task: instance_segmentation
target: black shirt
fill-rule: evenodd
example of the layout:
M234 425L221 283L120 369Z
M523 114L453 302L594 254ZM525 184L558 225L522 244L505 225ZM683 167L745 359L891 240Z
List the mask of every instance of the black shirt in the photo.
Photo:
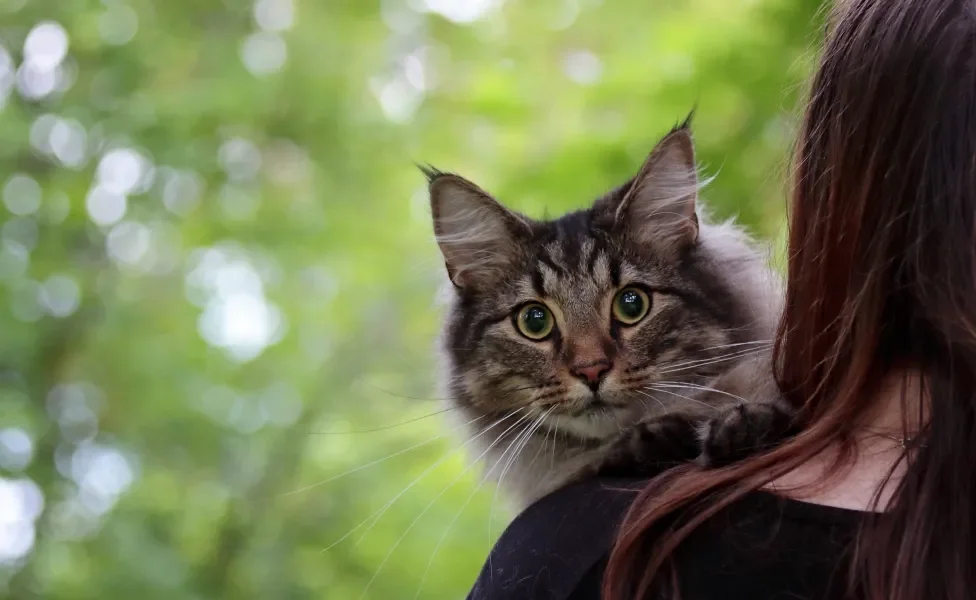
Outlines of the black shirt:
M848 551L864 513L791 500L761 491L752 493L714 517L690 536L674 555L682 600L822 600L842 597L846 582L844 568ZM602 575L616 531L643 480L603 478L576 483L547 496L525 510L508 527L493 548L467 600L598 600Z

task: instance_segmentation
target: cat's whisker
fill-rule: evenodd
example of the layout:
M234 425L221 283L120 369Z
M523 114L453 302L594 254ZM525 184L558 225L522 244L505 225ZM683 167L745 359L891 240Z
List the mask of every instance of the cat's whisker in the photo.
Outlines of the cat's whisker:
M536 384L519 388L509 389L511 390L504 390L508 393L540 389L546 389L553 388L559 386L559 382L548 382L540 384Z
M719 334L726 333L730 334L735 333L739 333L745 331L750 331L754 329L757 322L755 321L751 321L735 327L718 328L714 330L714 333Z
M699 368L718 363L745 357L751 355L757 354L763 350L763 348L755 348L751 349L741 350L731 353L715 357L671 365L666 369L662 369L659 373L665 374Z
M613 423L617 428L619 433L623 434L623 429L620 424L613 410L607 407L603 407L599 407L600 414L605 416L607 420Z
M321 435L325 436L338 435L344 435L370 433L388 430L442 414L460 408L456 406L452 406L428 414L395 424L371 429L347 431L311 431L305 432L309 435Z
M547 427L542 443L531 461L530 460L529 467L533 464L538 457L540 453L544 453L545 448L548 441L551 430ZM547 411L546 416L555 410L556 406L554 406ZM546 417L544 415L543 419Z
M325 553L349 537L368 523L372 521L370 528L375 524L386 510L400 497L420 481L432 470L457 449L465 444L466 442L474 440L504 421L518 413L512 413L504 416L499 419L473 437L454 448L449 451L420 475L390 501L365 519L337 540L321 551L321 553ZM516 424L524 420L528 415L517 420ZM499 437L503 436L505 432L503 432Z
M415 273L420 270L424 267L428 267L431 263L438 262L436 256L432 256L427 258L426 258L419 261L410 266L407 271L409 273Z
M437 553L439 549L443 544L457 520L463 512L466 507L488 479L487 473L475 488L462 504L457 512L450 522L433 550L430 558L420 581L415 599L419 598L425 582Z
M531 428L531 422L516 434L502 453L492 466L489 473L493 472L504 461L506 456L513 448L517 446L523 435L527 435ZM496 488L493 496L491 508L489 515L488 525L489 529L489 543L490 545L491 518L493 518L494 508L497 497L498 491L501 487L502 479L507 468L507 465L502 471L501 476L496 483ZM489 570L491 561L490 546L489 548Z
M546 432L542 442L533 458L528 464L529 467L534 463L540 453L544 452L545 447L549 437L550 429L546 427ZM534 436L546 421L544 420L556 410L557 406L554 405L545 412L540 418L533 433Z
M531 435L532 427L538 421L532 421L525 426L522 430L515 435L505 450L495 462L495 466L505 461L505 465L502 470L493 498L491 511L489 517L489 532L491 519L493 518L495 502L497 498L498 492L501 487L501 481L514 460L518 450L517 450L523 438L527 439ZM506 455L515 448L515 450L510 458L506 461ZM541 420L546 415L541 415L537 420Z
M393 453L384 457L333 476L313 484L282 494L282 496L288 496L304 492L329 483L343 477L383 462L390 459L443 438L456 431L469 426L487 417L489 415L482 415L467 422L454 427L439 434L429 439Z
M705 358L696 359L667 365L668 369L673 368L689 366L694 366L702 363L706 363L718 360L737 357L762 351L765 347L753 347L751 348L739 349L729 353L712 356Z
M698 404L711 410L716 410L715 406L709 404L691 397L674 392L664 388L656 388L653 386L648 386L646 389L653 391L666 393L675 396L682 398L690 402Z
M436 397L421 397L411 396L390 391L372 384L366 383L365 386L392 397L414 401L439 401L441 402L449 400L448 398Z
M650 414L651 410L644 398L638 398L637 400L639 401L643 409L645 414ZM649 397L647 394L641 394ZM667 412L665 409L665 413ZM657 400L656 398L653 399Z
M669 382L656 382L652 385L663 387L677 387L690 388L698 390L711 392L727 396L743 402L748 402L746 399L733 393L703 385L691 383Z
M469 494L445 529L441 537L436 544L420 581L415 599L419 598L425 582L437 553L447 538L454 525L460 517L466 507L471 501L482 487L489 479L494 471L502 461L500 457L488 470L473 491ZM492 447L499 441L505 432L493 442ZM475 464L473 460L472 464Z
M543 441L542 448L543 461L546 454L546 451L549 444L549 439L553 432L552 428L547 427L545 436ZM556 439L553 434L553 446L555 446Z
M555 463L556 449L559 441L558 436L559 438L560 432L554 428L552 431L552 448L550 462L550 470L554 469Z
M482 458L499 442L502 436L498 436L480 455L470 461L469 465L450 481L424 508L413 520L406 528L398 539L389 550L376 569L373 575L367 584L360 598L364 597L374 581L393 553L406 536L412 529L437 501L442 496L465 474L477 465Z
M385 513L401 496L418 483L429 473L442 463L455 451L462 448L485 434L493 427L512 415L509 415L497 421L490 427L479 432L475 435L459 444L447 452L438 460L424 471L412 482L380 509L379 515L375 517L371 523L356 542L357 546L364 539ZM527 418L532 416L528 413L511 425L508 430L502 432L502 436Z
M699 367L707 366L711 364L743 357L762 352L768 349L769 342L763 342L763 345L753 345L748 348L740 348L730 353L663 365L664 369L657 371L661 374L686 370ZM637 367L631 367L626 370L627 375L630 379L639 378L659 366L653 362L649 362ZM720 349L729 346L735 346L749 344L749 342L740 343L703 349L704 350Z
M547 411L539 416L535 421L531 423L521 435L516 438L515 443L515 448L505 467L499 477L489 514L488 525L488 542L491 543L491 539L492 525L498 493L502 486L503 480L508 471L517 459L519 455L540 425L544 422L544 420L556 407L552 407ZM489 561L491 555L489 547Z
M748 346L771 346L774 340L756 340L754 341L750 341L726 344L711 347L703 348L702 351L718 350L735 347Z
M642 395L653 400L659 404L662 410L666 413L668 412L667 408L661 400L656 397L649 394L643 391L639 390L635 390L637 393Z

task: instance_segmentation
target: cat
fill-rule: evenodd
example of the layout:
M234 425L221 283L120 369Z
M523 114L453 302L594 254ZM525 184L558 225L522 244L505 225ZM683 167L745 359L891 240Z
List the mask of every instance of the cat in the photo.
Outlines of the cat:
M659 141L632 179L596 200L591 207L551 220L535 220L508 209L481 188L458 175L426 167L435 237L445 262L447 307L439 343L442 362L442 394L487 474L501 486L517 511L578 477L601 472L642 472L653 462L702 458L710 463L731 459L786 426L788 411L778 403L768 350L780 311L781 285L756 244L733 223L710 224L698 201L699 181L689 118Z

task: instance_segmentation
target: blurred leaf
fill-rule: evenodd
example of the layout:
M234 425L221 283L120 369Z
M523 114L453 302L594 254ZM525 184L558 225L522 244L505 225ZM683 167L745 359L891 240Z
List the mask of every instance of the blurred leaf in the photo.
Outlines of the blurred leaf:
M431 237L426 194L414 160L465 174L516 208L541 216L580 207L630 176L659 136L697 104L695 127L700 162L716 178L706 196L717 217L737 216L758 235L779 236L788 152L816 40L819 3L811 0L623 0L314 2L300 1L0 0L0 363L0 590L14 598L359 598L451 598L464 595L508 515L502 506L489 526L494 494L465 460L434 391L435 290L442 280L441 263Z

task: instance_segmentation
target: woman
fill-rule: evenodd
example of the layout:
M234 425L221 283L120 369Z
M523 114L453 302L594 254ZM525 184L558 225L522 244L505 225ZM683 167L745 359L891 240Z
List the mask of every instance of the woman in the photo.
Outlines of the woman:
M783 395L798 409L801 432L774 449L718 470L682 465L646 483L636 499L618 490L635 482L587 481L547 497L520 516L499 541L470 598L600 598L616 600L639 598L867 598L871 600L954 600L976 596L976 6L975 0L848 0L837 6L814 84L795 163L786 300L775 351L776 379Z

